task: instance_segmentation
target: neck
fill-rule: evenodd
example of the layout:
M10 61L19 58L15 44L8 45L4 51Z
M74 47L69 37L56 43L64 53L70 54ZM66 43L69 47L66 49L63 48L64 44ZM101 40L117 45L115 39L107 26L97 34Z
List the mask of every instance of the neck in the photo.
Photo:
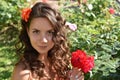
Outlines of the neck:
M41 60L44 64L48 63L48 61L47 54L40 54L38 58L38 60Z

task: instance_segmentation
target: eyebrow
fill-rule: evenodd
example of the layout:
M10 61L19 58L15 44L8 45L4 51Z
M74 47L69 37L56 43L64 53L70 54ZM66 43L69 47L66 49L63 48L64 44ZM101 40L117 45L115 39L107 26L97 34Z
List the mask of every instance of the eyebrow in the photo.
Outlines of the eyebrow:
M52 29L48 30L46 31L55 31Z
M49 29L46 31L55 31L53 29ZM34 28L31 30L36 30L41 31L38 29Z
M34 28L31 30L39 30L35 28Z

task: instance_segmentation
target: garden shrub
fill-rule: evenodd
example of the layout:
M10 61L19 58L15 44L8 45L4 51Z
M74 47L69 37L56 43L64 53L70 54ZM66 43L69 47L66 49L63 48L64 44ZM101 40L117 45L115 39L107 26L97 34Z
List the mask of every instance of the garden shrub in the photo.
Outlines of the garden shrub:
M66 21L73 23L75 23L78 27L76 31L74 32L72 31L68 33L68 35L70 42L71 48L71 52L77 50L75 49L80 49L86 51L87 54L96 56L95 57L95 66L93 70L85 75L85 80L119 80L120 78L120 24L119 5L120 7L119 3L114 0L88 0L88 2L86 3L81 3L79 7L75 2L75 4L68 1L69 2L64 3L64 7L60 9L62 13L62 14L66 19ZM110 10L111 9L113 10ZM113 12L110 12L111 11Z
M24 0L0 0L0 80L10 80L10 79L14 65L17 58L13 57L15 56L14 52L15 54L15 44L18 38L17 38L19 33L20 21L20 11L23 6L24 8L25 2Z

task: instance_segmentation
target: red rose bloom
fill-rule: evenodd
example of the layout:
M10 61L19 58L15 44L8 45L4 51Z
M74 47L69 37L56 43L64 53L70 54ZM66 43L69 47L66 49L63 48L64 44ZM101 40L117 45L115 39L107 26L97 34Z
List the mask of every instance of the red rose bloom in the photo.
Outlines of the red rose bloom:
M81 70L85 73L89 72L91 69L92 71L92 69L94 66L94 58L95 57L91 56L89 57L83 62L82 63Z
M30 8L26 8L22 10L22 19L26 21L27 23L31 10Z
M74 67L82 68L81 67L80 64L81 66L81 61L82 63L85 59L86 61L86 55L83 51L79 50L76 50L78 51L72 53L72 55L71 62Z
M116 11L112 8L110 8L109 11L110 14L114 14L115 12Z
M85 73L89 72L94 66L94 57L92 56L88 57L85 52L81 50L78 50L72 53L71 63L73 67L76 67L80 69Z

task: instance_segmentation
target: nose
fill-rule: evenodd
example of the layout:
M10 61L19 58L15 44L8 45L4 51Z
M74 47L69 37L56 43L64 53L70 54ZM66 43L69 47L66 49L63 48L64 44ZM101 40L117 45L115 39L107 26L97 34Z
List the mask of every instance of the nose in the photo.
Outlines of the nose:
M44 36L41 37L41 42L46 43L48 42L47 38Z
M47 38L44 37L43 40L43 42L47 43L48 42Z

